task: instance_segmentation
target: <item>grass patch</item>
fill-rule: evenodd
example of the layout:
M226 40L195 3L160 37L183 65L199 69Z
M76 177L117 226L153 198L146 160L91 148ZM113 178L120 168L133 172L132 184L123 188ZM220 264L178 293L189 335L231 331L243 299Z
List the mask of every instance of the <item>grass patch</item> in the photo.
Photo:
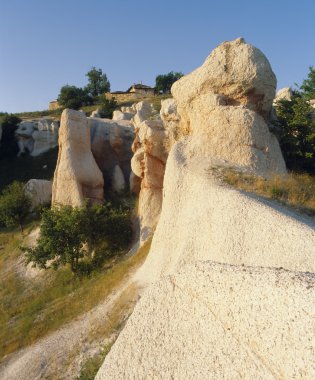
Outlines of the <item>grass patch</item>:
M23 241L20 233L16 230L8 232L0 231L0 334L0 358L21 348L34 343L40 338L57 329L81 314L88 311L109 295L126 277L130 273L142 263L150 247L149 243L132 256L126 256L111 259L105 263L103 268L89 277L79 279L74 277L69 268L60 269L56 272L51 270L44 273L41 280L29 280L20 275L14 268L17 258L21 255L19 248ZM30 230L30 225L25 227Z
M107 345L106 345L100 353L91 357L86 360L82 367L80 374L76 379L77 380L94 380L95 377L105 358L107 354L110 350L112 343Z
M226 169L221 172L224 182L239 189L257 194L266 198L276 200L296 211L307 214L308 216L315 217L315 177L308 174L303 174L291 173L284 176L274 175L272 178L268 179L234 171L230 169Z

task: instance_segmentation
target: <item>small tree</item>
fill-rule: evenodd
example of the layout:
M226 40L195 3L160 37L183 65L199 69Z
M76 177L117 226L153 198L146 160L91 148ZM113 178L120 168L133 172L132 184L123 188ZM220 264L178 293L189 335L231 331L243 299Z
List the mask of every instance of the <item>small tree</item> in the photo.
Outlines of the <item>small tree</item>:
M107 99L105 94L103 94L98 97L98 104L100 105L99 109L100 115L102 118L109 118L111 119L113 115L113 111L116 109L117 109L118 104L115 99L116 98L108 99Z
M85 105L91 104L92 100L88 94L87 91L81 88L75 86L65 85L60 89L60 93L58 97L58 101L60 105L66 108L77 109Z
M24 184L16 181L4 189L0 197L0 220L5 226L9 227L18 225L23 234L23 224L27 215L30 213L31 202L27 195L24 192Z
M86 75L88 78L88 84L85 88L89 95L93 97L94 98L102 94L102 93L109 92L110 90L110 83L105 73L102 72L102 69L97 69L96 67L92 67L92 68Z
M309 67L309 71L307 79L305 79L300 87L301 91L302 89L302 94L304 98L308 100L313 99L315 99L315 70L313 67Z
M155 88L159 93L170 93L172 84L180 79L184 74L180 72L174 72L172 71L167 74L163 75L159 75L156 77L156 81Z
M279 140L286 163L289 169L294 170L300 170L309 172L315 174L315 120L313 115L314 109L310 106L309 101L315 94L315 73L313 68L310 68L308 79L304 80L299 90L294 90L291 101L283 99L278 101L276 105L276 109L278 121L279 133Z
M121 214L118 210L118 215L114 221L111 216L117 214L107 205L95 205L91 207L86 206L79 208L73 208L70 206L60 206L44 211L42 215L41 232L36 247L31 248L27 247L22 247L22 251L26 252L27 261L31 262L40 267L46 269L50 266L56 269L69 263L72 272L75 274L80 273L90 273L93 268L101 265L106 257L110 256L114 253L118 253L129 244L131 237L131 225L128 213ZM118 225L121 226L119 238L115 230Z

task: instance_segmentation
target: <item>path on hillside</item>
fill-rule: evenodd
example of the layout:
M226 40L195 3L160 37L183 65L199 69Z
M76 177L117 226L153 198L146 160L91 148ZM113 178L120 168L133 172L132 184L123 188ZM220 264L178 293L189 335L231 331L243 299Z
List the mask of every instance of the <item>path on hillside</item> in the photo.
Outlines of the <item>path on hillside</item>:
M121 321L130 313L138 296L137 288L132 286L134 282L134 270L122 284L121 284L102 302L73 321L68 323L61 328L38 341L37 343L14 353L7 358L0 366L0 378L3 380L13 380L30 379L34 380L45 379L56 379L56 373L59 379L73 380L78 375L82 363L87 357L92 356L100 351L106 340L109 340L115 331L104 331L104 327L106 328L110 324L111 312L119 303L119 299L124 297L124 308L120 315ZM115 330L115 325L110 328Z

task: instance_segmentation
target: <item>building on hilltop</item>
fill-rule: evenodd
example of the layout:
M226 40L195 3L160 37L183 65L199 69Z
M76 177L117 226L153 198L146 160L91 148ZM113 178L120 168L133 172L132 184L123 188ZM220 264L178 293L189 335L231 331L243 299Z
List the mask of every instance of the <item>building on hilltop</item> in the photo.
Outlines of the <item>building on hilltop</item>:
M60 108L60 105L58 101L56 100L52 100L54 101L51 101L50 100L49 105L48 109L51 110L55 110Z
M107 93L106 92L106 96L109 100L110 99L114 98L119 101L127 101L131 99L138 98L142 98L145 96L154 96L155 94L155 88L139 83L141 84L133 84L133 85L129 87L127 91L118 91Z
M149 86L141 84L133 84L127 91L127 93L133 93L145 95L154 95L155 91L155 89Z

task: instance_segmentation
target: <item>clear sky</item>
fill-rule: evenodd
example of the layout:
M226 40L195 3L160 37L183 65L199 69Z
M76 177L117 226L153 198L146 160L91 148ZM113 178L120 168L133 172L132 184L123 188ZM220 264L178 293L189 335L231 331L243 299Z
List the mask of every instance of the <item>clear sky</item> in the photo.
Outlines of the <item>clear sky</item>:
M112 90L125 90L132 84L141 81L145 84L154 85L156 75L166 73L172 70L187 73L201 65L212 49L225 40L231 40L241 36L248 42L261 49L268 58L278 79L278 88L301 83L308 73L308 67L315 64L315 0L119 0L0 0L0 111L17 112L47 109L49 101L56 98L61 87L66 84L81 86L86 84L86 72L93 66L100 68L106 73L111 83Z

